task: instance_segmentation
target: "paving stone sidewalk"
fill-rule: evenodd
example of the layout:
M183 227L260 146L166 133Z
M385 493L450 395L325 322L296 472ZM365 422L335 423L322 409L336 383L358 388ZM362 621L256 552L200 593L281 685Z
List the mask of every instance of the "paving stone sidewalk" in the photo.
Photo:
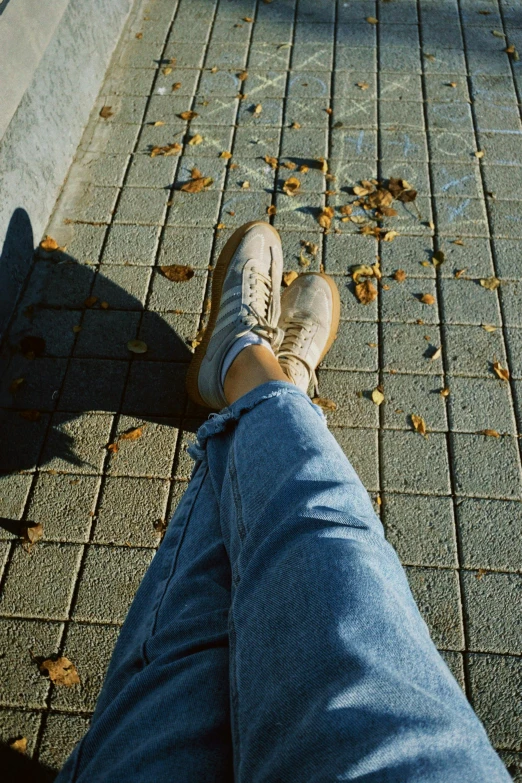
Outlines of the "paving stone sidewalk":
M28 753L57 770L86 729L121 622L187 482L192 464L185 450L204 414L186 400L184 378L192 343L205 321L214 260L234 227L250 219L269 219L282 235L287 270L301 271L302 240L319 246L307 270L324 269L335 276L343 298L340 336L319 371L320 393L338 405L328 418L333 432L360 475L407 570L412 589L436 643L476 709L515 780L522 780L521 650L522 476L520 454L522 418L522 128L520 117L522 63L504 51L511 44L522 53L522 2L487 0L147 0L128 27L111 66L47 231L63 249L38 253L3 349L5 370L0 386L2 445L0 457L0 647L4 672L0 684L0 736L6 743L26 736ZM338 207L354 200L351 187L370 178L404 177L419 191L415 204L399 204L397 216L384 219L399 235L391 243L360 235L360 224L342 220ZM367 306L357 302L349 267L378 260L383 273L376 300ZM65 654L78 668L81 685L57 687L39 672L37 662L54 654ZM178 190L195 168L214 179L210 189L195 195ZM283 194L281 184L293 172L284 163L309 166L296 197ZM196 273L187 283L169 282L159 266L191 264ZM29 523L43 523L43 539L25 552L19 530ZM324 232L317 220L320 208L336 207L331 230ZM152 148L180 144L182 154L150 157ZM425 418L428 438L412 430L411 413ZM148 344L147 353L131 355L126 344L135 338ZM375 406L370 393L381 384L386 402ZM492 371L495 360L511 372L506 381ZM316 161L324 157L335 179L326 179ZM478 281L495 276L502 284L488 291ZM133 428L143 428L140 438L118 440ZM433 251L445 253L445 264L434 266ZM407 274L402 284L392 277L399 268ZM179 116L190 109L198 114L189 122ZM263 157L275 157L281 166L274 170ZM420 301L425 293L435 297L432 306Z

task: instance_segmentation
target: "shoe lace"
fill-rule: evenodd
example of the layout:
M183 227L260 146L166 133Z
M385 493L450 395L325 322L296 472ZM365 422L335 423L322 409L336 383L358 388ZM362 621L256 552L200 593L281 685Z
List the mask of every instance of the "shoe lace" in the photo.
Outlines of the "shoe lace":
M247 301L243 303L243 307L240 316L241 320L245 327L237 336L241 337L251 331L269 341L272 346L277 349L281 344L285 335L284 331L270 322L273 309L272 303L273 279L267 276L253 266L249 273L248 284L249 288Z
M313 327L313 323L303 315L296 314L298 319L295 323L291 323L286 327L280 349L277 354L278 360L287 372L290 378L302 372L303 365L314 384L314 392L315 396L319 396L318 381L314 366L304 357L300 355L302 350L304 341L310 334Z

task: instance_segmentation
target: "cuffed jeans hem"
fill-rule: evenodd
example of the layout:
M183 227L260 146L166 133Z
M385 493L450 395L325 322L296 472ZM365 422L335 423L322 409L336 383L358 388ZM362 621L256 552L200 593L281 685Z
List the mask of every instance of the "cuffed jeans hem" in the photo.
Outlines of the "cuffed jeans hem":
M321 408L312 402L309 396L292 383L283 381L270 381L255 388L218 413L210 413L208 419L198 430L195 443L188 447L188 453L197 463L201 461L205 454L207 440L212 437L224 431L259 404L269 399L283 395L294 395L305 399L316 412L326 426L326 419Z

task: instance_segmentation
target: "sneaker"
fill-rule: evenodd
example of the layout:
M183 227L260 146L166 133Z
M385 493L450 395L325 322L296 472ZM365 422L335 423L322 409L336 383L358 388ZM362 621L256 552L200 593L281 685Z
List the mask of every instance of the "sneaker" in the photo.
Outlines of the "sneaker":
M276 355L281 367L291 381L303 391L307 393L311 381L314 382L315 396L318 396L316 369L330 348L337 336L340 316L340 298L337 286L331 277L323 273L305 273L298 276L285 290L281 298L281 314L278 325L284 332L284 338Z
M219 256L213 274L211 308L209 321L202 340L196 350L187 373L187 390L191 399L199 405L218 411L227 405L221 380L221 373L223 362L234 341L251 332L268 341L275 351L284 336L277 326L280 314L280 289L283 265L281 242L278 232L269 224L262 220L248 223L237 229L229 239Z

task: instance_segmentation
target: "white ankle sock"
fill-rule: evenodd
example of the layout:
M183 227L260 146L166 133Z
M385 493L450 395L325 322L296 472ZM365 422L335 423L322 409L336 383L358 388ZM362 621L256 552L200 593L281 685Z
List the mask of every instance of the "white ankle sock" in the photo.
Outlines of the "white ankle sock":
M232 363L241 351L248 346L253 345L262 345L269 349L273 353L272 347L268 341L252 332L248 332L248 333L236 340L225 355L221 370L220 382L222 387L224 387L225 376Z

